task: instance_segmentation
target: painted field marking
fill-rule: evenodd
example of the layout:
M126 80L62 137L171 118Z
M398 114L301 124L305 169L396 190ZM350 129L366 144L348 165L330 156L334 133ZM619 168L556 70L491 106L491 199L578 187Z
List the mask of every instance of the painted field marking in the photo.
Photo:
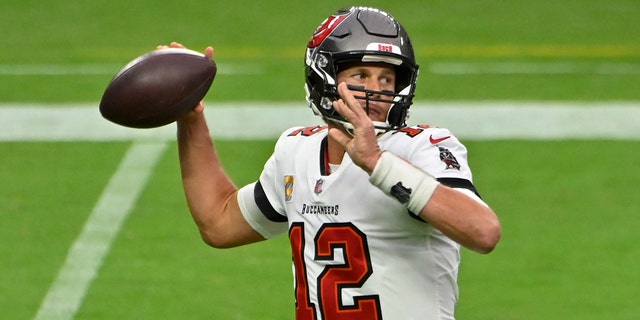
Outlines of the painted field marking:
M94 75L109 75L114 76L125 64L120 65L114 64L0 64L0 76L71 76ZM263 67L256 64L218 64L217 74L234 75L250 75L263 73Z
M479 75L486 74L512 74L535 75L539 74L552 75L572 74L615 75L640 75L640 63L603 62L599 63L583 63L566 61L568 62L437 62L424 64L424 70L434 74L466 75L471 74ZM32 65L22 64L12 65L0 64L0 76L70 76L93 75L114 75L124 66L109 64L36 64ZM233 75L252 75L264 73L265 66L257 63L250 63L246 64L218 64L218 74Z
M419 101L412 106L409 124L429 124L451 129L458 138L473 140L502 139L612 139L640 140L640 102L512 102L508 101L466 102L439 102ZM175 140L175 124L153 129L130 129L111 123L102 118L96 104L60 105L20 104L0 104L0 141L119 141L142 140ZM323 122L303 103L256 103L207 103L206 114L212 136L219 139L237 140L248 139L275 139L288 127L319 124Z
M423 70L431 70L435 73L460 74L462 69L469 69L468 73L480 74L484 73L538 74L547 70L545 74L572 73L582 74L586 73L602 75L635 74L640 67L639 63L595 63L588 67L584 63L574 62L548 62L526 63L527 58L536 57L573 60L587 57L604 59L623 58L640 58L640 45L632 44L608 45L564 45L550 44L528 45L506 43L491 45L454 45L432 44L415 47L417 58L425 58L425 62L417 61L425 66ZM113 75L125 65L126 61L121 64L102 64L98 63L78 64L0 64L0 76L62 76L85 75ZM225 52L232 53L234 58L240 58L252 61L277 55L289 59L300 59L303 53L298 47L254 47L220 46L216 48L218 60L223 61ZM251 62L240 64L218 63L218 74L247 75L264 73L264 65ZM514 64L510 62L478 62L457 64L453 63L436 63L430 66L427 62L434 58L509 58L525 60Z
M428 69L433 74L456 75L476 75L499 74L543 75L580 75L584 74L589 75L640 75L640 64L636 63L586 63L564 62L439 62L426 65Z
M465 57L476 58L480 57L489 58L528 58L533 57L556 58L582 58L586 57L597 58L619 58L640 57L640 45L634 44L603 45L583 44L566 45L550 44L527 45L502 43L504 44L484 45L422 45L415 48L417 56L436 57Z
M102 264L103 259L109 251L111 245L145 185L154 167L166 148L167 143L163 141L150 141L142 142L138 141L133 143L127 152L115 173L111 178L85 224L80 234L71 247L65 261L42 303L34 319L39 320L55 320L72 319L77 312L91 284Z

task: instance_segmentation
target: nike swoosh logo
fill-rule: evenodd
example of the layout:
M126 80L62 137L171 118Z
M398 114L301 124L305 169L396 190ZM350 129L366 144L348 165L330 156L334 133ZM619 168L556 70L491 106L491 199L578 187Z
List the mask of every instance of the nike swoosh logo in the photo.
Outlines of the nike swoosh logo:
M432 134L431 136L430 134L429 141L432 143L430 144L434 144L434 145L439 143L450 138L452 136L448 136L440 138L433 138Z

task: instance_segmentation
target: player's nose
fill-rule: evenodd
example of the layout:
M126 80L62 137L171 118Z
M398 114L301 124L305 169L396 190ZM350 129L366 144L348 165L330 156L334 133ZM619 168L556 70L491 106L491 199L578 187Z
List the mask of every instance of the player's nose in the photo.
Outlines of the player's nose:
M380 84L380 80L378 78L374 77L370 77L367 82L366 87L367 90L374 91L381 91L382 87ZM374 95L374 93L369 93L369 95Z

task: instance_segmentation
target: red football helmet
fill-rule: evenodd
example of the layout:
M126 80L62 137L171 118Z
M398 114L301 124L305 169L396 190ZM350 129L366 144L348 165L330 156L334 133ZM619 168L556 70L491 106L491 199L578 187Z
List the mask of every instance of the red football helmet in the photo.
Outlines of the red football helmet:
M307 100L314 113L328 120L340 123L349 129L353 127L334 109L332 102L338 99L336 78L340 65L351 62L381 62L393 65L396 71L396 85L395 92L377 92L356 87L350 87L351 90L362 91L363 95L355 98L367 99L374 94L381 94L394 97L385 101L392 104L385 122L373 122L377 130L385 131L406 126L409 110L414 94L418 72L418 67L411 42L403 26L388 13L374 8L354 6L350 8L340 10L326 19L316 30L307 46L305 62L306 80L305 88Z

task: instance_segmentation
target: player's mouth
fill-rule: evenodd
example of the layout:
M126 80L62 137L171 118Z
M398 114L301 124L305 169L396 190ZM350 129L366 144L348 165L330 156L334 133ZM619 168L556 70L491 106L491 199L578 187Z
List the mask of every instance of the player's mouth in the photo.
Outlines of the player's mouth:
M354 97L359 101L361 106L367 113L372 120L377 121L386 121L387 112L393 102L393 93L389 91L390 95L385 95L386 91L375 91L367 90L361 86L357 86L349 85L348 87L353 91L361 92L361 94L355 94Z
M369 101L368 104L368 109L367 107L367 103L365 102L363 107L364 107L368 114L371 119L377 121L382 121L386 120L386 114L385 109L386 111L387 107L383 106L379 103L377 103Z

